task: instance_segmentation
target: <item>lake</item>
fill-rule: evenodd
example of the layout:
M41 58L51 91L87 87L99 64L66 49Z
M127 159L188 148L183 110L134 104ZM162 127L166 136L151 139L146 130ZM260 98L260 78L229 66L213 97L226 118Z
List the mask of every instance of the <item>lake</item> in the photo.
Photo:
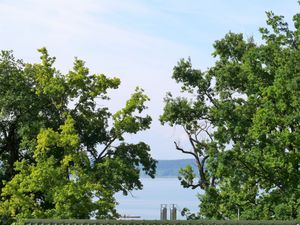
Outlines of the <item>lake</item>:
M192 213L193 212L197 212L199 202L197 196L198 190L187 189L182 187L179 180L176 178L157 178L153 179L149 178L142 178L141 180L144 186L143 190L133 191L131 194L133 195L124 196L120 193L116 194L115 196L119 205L117 206L117 210L121 215L134 216L139 216L143 219L152 220L160 219L160 208L161 204L168 204L168 208L170 204L177 204L177 219L186 219L180 215L181 210L186 207L190 209ZM169 208L168 210L168 219L169 217Z

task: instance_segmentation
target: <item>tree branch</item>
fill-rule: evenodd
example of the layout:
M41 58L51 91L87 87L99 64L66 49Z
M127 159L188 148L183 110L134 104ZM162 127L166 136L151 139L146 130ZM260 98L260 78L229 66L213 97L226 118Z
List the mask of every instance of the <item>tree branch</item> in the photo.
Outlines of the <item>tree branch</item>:
M185 154L189 154L192 155L196 160L197 156L195 153L189 151L185 151L185 150L178 146L178 145L174 140L174 142L176 149L180 151Z
M95 160L97 159L97 155L95 153L94 149L87 147L87 152L88 152L92 155Z
M96 161L98 161L102 159L107 156L107 151L108 149L111 145L117 138L117 136L116 136L111 139L100 153L96 159Z

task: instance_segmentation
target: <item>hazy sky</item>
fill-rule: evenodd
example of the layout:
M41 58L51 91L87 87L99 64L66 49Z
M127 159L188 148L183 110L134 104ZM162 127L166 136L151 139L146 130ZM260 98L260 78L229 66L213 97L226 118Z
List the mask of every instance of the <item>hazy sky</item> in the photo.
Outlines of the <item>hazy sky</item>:
M30 0L0 0L0 50L13 50L16 57L28 62L39 62L39 55L35 49L45 46L51 55L57 58L55 66L63 72L67 72L71 67L75 56L85 60L92 73L103 73L107 75L120 77L122 82L120 89L112 93L111 109L115 110L123 106L136 86L142 87L151 99L148 112L153 118L152 129L136 136L132 135L128 137L131 141L143 140L151 146L153 156L158 159L171 159L188 157L174 151L173 140L181 141L183 146L186 140L180 128L162 127L158 121L158 117L162 112L164 95L168 91L178 93L178 86L171 80L172 68L180 58L186 58L190 56L195 67L204 70L213 64L214 60L211 55L214 41L223 37L228 31L244 33L246 37L253 36L259 41L258 27L265 26L265 11L271 10L278 14L286 16L287 21L291 21L291 16L300 10L296 0L176 0Z

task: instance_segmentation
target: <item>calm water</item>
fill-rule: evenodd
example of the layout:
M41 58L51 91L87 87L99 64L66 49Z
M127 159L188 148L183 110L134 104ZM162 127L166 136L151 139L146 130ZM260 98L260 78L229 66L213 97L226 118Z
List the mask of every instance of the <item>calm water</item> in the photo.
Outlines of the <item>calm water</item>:
M121 194L116 194L116 198L119 203L117 208L118 212L122 215L141 216L141 219L160 219L160 204L176 204L178 209L177 216L178 219L185 219L180 214L181 210L185 207L190 209L193 212L197 212L198 208L197 190L187 189L183 188L177 178L157 178L153 179L149 178L143 178L142 182L144 186L143 190L135 191L132 192L132 195L124 196ZM168 218L169 216L169 209L168 211Z

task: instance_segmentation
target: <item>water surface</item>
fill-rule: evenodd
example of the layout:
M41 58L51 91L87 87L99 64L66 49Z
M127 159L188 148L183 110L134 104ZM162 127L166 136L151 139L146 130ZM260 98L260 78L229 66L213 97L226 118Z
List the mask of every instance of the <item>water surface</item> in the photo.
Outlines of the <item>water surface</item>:
M117 207L118 212L122 215L139 216L143 219L160 219L160 204L176 204L178 209L177 216L178 219L186 219L180 215L181 210L185 207L190 209L193 212L197 212L199 202L197 196L198 190L187 189L182 187L179 180L176 178L157 178L153 179L149 178L141 178L142 182L144 186L143 190L133 191L131 194L133 195L124 196L120 193L116 194L116 198L119 203ZM169 209L168 211L168 218L169 216Z

